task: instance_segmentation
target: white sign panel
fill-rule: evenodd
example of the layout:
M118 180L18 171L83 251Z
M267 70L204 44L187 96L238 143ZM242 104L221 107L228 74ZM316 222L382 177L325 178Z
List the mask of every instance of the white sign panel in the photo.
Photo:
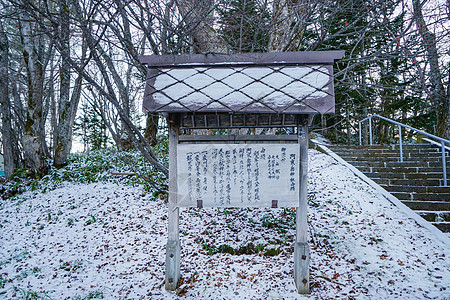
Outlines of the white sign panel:
M178 190L177 201L179 207L297 207L299 202L299 144L179 144L177 159L177 178Z

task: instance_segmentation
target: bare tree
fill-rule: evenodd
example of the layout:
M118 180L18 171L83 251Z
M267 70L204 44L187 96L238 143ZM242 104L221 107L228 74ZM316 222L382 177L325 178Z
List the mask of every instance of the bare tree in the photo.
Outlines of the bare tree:
M45 174L47 167L45 160L48 156L45 145L45 136L43 130L45 121L43 118L43 100L45 71L50 46L44 41L44 36L40 29L40 25L32 19L22 10L19 14L20 18L19 27L23 58L26 71L27 99L27 104L26 119L23 140L22 139L25 163L25 166L31 170L33 170L39 175ZM28 3L23 3L26 8Z
M214 27L214 0L178 0L177 6L183 18L183 21L186 27L186 32L191 36L192 40L191 45L194 53L229 53L229 49L228 45L218 34Z
M72 132L75 118L81 94L82 77L78 76L75 82L72 95L70 95L71 74L71 68L69 63L65 57L70 57L70 10L68 1L64 0L58 0L59 15L57 20L59 21L59 28L58 33L61 47L59 51L61 52L61 59L59 73L60 79L60 83L58 107L58 116L56 128L54 154L54 166L59 167L65 165L72 146ZM83 44L81 61L84 61L84 57L86 53L86 46Z
M310 18L314 11L317 10L320 1L301 0L298 1L294 0L275 0L273 3L273 10L271 34L269 44L269 51L294 51L302 42L305 31L311 21Z
M129 136L132 138L133 142L146 159L155 167L155 169L167 176L169 171L161 164L146 140L140 132L138 128L133 124L120 104L113 84L115 80L111 78L105 63L107 65L101 58L109 60L109 57L105 56L101 49L98 48L99 40L104 32L106 31L107 27L103 27L100 32L101 32L100 37L96 38L93 35L92 29L88 26L89 22L84 17L80 4L76 1L72 1L75 16L79 21L78 25L86 39L86 42L93 60L101 75L104 82L105 88L101 86L90 76L83 70L72 60L68 58L73 68L104 97L113 104L118 113L121 120L125 125L125 128Z
M420 94L434 81L431 56L423 56L415 39L419 30L413 29L416 18L399 23L399 30L393 28L393 21L405 18L393 9L386 9L386 3L394 7L403 2L395 0L369 2L361 1L348 2L324 0L317 1L303 0L246 0L229 2L206 0L126 0L89 1L60 0L56 1L0 0L13 8L14 17L5 16L8 23L21 22L16 31L21 40L16 45L24 44L23 49L11 49L12 66L10 73L20 75L9 78L9 96L13 100L11 104L13 138L24 133L22 144L28 167L33 168L30 157L38 155L42 161L46 158L45 127L48 110L52 111L54 134L54 162L56 166L63 165L70 150L73 122L80 98L89 97L121 150L130 140L154 166L154 170L167 175L167 171L156 158L151 146L155 144L159 117L155 115L147 115L146 131L141 134L137 115L133 110L135 100L132 91L136 91L146 78L146 68L138 61L141 54L218 53L229 53L233 51L282 51L346 49L347 57L336 66L337 86L337 115L323 120L324 126L334 126L350 141L356 120L368 113L381 111L392 117L409 117L408 106L397 107L396 103L403 101L414 93ZM223 11L238 6L240 22L222 22L222 13L216 14L217 4ZM242 34L252 27L248 20L265 20L255 29L264 39ZM400 57L405 60L405 68L395 68L394 60ZM417 116L432 109L431 104L414 111ZM433 89L439 84L431 84L434 94L428 96L434 100L441 89ZM48 60L53 60L52 65L58 65L60 70L45 68ZM443 37L435 36L436 52ZM246 16L250 2L253 8L251 18ZM443 87L444 70L439 64L441 82ZM51 46L56 47L57 53L49 58ZM262 43L253 48L244 43ZM448 21L447 12L440 12ZM403 78L397 85L395 78Z
M0 19L0 102L2 118L2 141L4 158L5 168L5 174L6 178L9 178L15 168L15 161L14 157L18 154L14 150L13 134L11 122L11 105L9 95L9 76L8 72L9 66L9 42L2 22Z
M424 2L413 0L414 17L419 33L422 38L422 44L426 51L426 58L429 64L430 73L431 88L429 92L429 97L432 103L436 106L437 118L437 135L446 138L450 138L449 128L450 126L450 116L449 112L450 104L450 97L446 92L442 81L443 79L443 75L439 63L439 55L437 47L436 35L430 30L423 16L422 9Z

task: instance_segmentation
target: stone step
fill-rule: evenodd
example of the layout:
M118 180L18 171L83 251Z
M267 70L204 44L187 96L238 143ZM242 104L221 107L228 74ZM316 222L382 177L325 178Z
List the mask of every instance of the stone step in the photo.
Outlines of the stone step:
M331 149L371 149L389 149L389 146L385 145L381 145L375 144L371 146L363 145L328 145L327 147Z
M442 179L411 179L381 178L370 178L380 185L389 185L393 186L397 185L414 186L440 186L444 183Z
M418 166L443 167L442 159L438 158L420 159L405 159L401 162L399 157L377 157L373 156L361 157L357 157L351 156L353 157L339 156L348 162L353 163L357 163L361 165L373 165L377 166L384 165L392 167L414 166ZM446 160L446 165L448 169L450 166L450 158Z
M331 147L334 152L345 153L396 153L400 153L400 149L398 148L394 149L390 148L351 148ZM402 150L404 154L409 154L413 155L415 154L419 155L424 154L437 154L442 155L441 153L442 149L440 148L433 148L413 149L403 148ZM446 149L446 155L449 155L450 151Z
M428 221L433 222L450 222L450 211L416 211L421 217Z
M450 231L450 222L433 222L432 224L438 228L440 230L445 233L449 233Z
M413 153L403 152L403 155L404 159L408 160L413 159L434 158L432 159L437 158L442 159L442 153L438 152L420 153ZM445 156L447 160L450 156L448 152L447 151ZM400 155L399 152L398 155Z
M403 149L439 149L440 147L426 143L424 144L407 144L403 143L402 146ZM400 146L399 144L394 144L390 145L386 145L387 147L398 150Z
M353 146L342 146L330 147L335 153L367 175L410 208L417 211L425 219L444 232L450 232L450 187L443 185L442 155L440 147L434 147L427 144L419 145L403 145L403 162L400 162L399 145ZM450 174L450 151L445 152L447 174Z
M436 145L424 144L402 144L402 148L407 150L412 149L424 150L425 149L441 149L441 147ZM396 144L391 148L398 150L400 146L398 145L400 144Z
M413 210L428 211L450 211L450 202L429 201L408 201L404 200L403 203Z
M333 152L337 153L338 155L347 156L359 156L376 155L380 156L381 155L398 156L400 152L396 151L393 151L388 149L370 150L352 150L348 149L348 150L337 149L333 149Z
M330 147L329 148L334 150L334 149L346 151L384 151L382 150L397 151L397 153L400 149L399 145L384 146L382 145L367 146L345 145L332 145L326 147ZM403 145L402 150L405 151L417 152L436 151L442 151L442 148L437 146L414 147L409 146L407 145ZM445 149L446 152L450 151L449 149Z
M443 176L442 172L436 172L430 173L432 172L422 173L413 173L391 172L367 172L363 170L360 169L364 174L370 178L378 178L399 179L437 179L442 180L441 185L442 185L443 180ZM391 171L393 170L388 170Z
M426 161L413 161L395 162L387 161L389 162L381 161L355 161L351 162L351 164L357 167L384 167L389 168L412 167L425 167L438 168L442 168L442 163L440 162Z
M361 172L370 174L371 173L413 173L424 174L423 177L426 178L426 174L430 173L434 173L441 174L441 178L443 175L443 169L441 168L416 167L397 168L379 167L361 167L361 166L357 168L361 171ZM447 168L447 174L450 174L450 168Z
M377 154L363 155L358 156L354 154L348 155L342 155L337 154L347 161L360 161L377 162L381 161L388 162L400 162L400 156L398 155ZM403 162L413 162L417 161L422 163L431 162L436 162L442 164L442 157L440 156L415 157L410 158L404 156ZM446 157L446 162L447 166L450 166L450 157Z
M381 186L385 189L390 192L403 192L407 193L426 194L442 194L442 195L448 194L450 195L450 187L438 186L423 186L403 185L379 185ZM442 201L446 201L443 196L443 197ZM448 201L450 201L450 197L449 197Z
M450 205L450 193L426 193L404 192L397 192L391 191L390 193L400 200L408 200L428 202L437 202L446 203ZM444 210L450 210L450 206L449 208ZM433 209L436 210L443 210L441 209Z
M384 144L386 145L373 144L372 146L366 145L334 145L326 146L330 148L349 149L382 149L399 150L400 146L399 144ZM407 144L403 143L402 148L406 150L432 150L441 149L441 147L436 145L424 144Z
M395 154L399 155L400 151L399 147L392 148L388 147L366 148L362 148L348 147L344 148L340 146L329 147L336 153L343 154L343 155L351 153L360 154L372 154L376 153L391 154ZM442 156L441 148L436 147L430 148L421 148L417 149L413 148L407 148L403 147L403 155L409 155L413 157L416 155L420 156L433 155L438 155ZM450 151L446 149L446 156L450 156Z

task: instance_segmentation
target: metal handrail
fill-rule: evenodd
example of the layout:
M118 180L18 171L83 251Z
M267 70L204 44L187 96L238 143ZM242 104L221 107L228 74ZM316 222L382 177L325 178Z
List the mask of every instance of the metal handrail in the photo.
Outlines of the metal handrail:
M376 117L396 125L398 126L399 136L400 162L403 162L402 134L402 127L415 131L430 138L434 139L440 142L442 150L442 158L443 174L444 186L448 186L447 183L447 172L446 165L445 148L445 144L450 144L450 141L445 139L428 133L423 131L404 124L398 122L382 116L374 114L365 118L359 122L359 141L362 146L362 132L361 128L362 122L369 120L369 141L370 145L373 145L372 122L372 117Z

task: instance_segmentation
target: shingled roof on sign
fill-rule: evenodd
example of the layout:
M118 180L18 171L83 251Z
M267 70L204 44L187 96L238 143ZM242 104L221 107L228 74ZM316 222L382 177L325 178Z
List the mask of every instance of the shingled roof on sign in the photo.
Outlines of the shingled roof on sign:
M254 53L229 55L211 54L149 56L142 56L140 61L148 66L148 72L144 100L144 112L195 112L274 113L305 114L318 113L334 113L334 105L333 64L335 59L342 58L344 51L325 51L321 52Z

